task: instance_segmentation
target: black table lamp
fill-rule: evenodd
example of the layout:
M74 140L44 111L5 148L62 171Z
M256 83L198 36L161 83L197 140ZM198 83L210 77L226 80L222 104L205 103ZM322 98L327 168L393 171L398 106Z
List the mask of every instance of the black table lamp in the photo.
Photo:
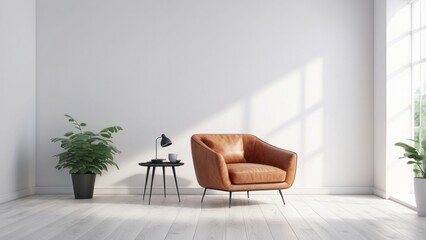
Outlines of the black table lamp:
M160 143L161 147L166 147L171 145L172 143L170 139L165 136L165 134L162 134L160 137L156 138L155 144L156 150L156 158L153 160L160 160L157 157L157 140L161 138L161 139ZM165 159L160 159L163 160Z

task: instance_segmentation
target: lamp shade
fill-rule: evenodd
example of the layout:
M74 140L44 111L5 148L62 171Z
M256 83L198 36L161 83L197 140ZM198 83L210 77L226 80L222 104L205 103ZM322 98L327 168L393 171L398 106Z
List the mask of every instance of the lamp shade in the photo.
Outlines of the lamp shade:
M162 134L161 137L161 141L160 143L161 147L166 147L171 145L172 143L170 139L165 136L165 134Z
M161 147L166 147L171 145L172 143L170 139L165 136L165 134L162 134L160 137L156 138L155 144L155 148L156 152L155 150L156 156L155 154L155 159L151 159L153 160L157 160L161 161L165 159L158 159L157 156L157 147L158 139L162 138L161 139L160 144Z

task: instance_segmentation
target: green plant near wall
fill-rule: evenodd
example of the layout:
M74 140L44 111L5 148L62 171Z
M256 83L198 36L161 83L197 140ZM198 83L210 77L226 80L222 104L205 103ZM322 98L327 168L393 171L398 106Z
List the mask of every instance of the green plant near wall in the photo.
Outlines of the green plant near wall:
M106 128L97 133L94 133L90 131L85 131L86 123L80 123L69 115L65 115L78 131L65 132L64 137L51 139L52 142L60 142L64 151L54 156L60 158L55 168L59 170L63 168L69 169L69 174L86 174L91 173L101 175L103 170L108 171L108 166L114 166L119 169L118 165L114 161L114 155L121 153L113 144L112 140L112 135L123 129L119 126L114 126Z
M420 146L416 148L405 143L399 142L395 144L395 146L402 147L405 151L404 155L399 158L408 158L407 164L414 165L413 170L416 176L422 178L426 178L426 173L425 169L426 161L425 157L426 157L424 153L426 152L426 140L424 140L419 144L419 140L415 140L409 139L409 140L414 142L416 146Z

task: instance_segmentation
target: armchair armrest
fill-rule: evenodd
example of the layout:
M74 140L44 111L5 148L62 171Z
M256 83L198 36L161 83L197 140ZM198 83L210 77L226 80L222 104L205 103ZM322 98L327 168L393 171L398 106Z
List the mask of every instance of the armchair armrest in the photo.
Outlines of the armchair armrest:
M193 162L196 175L199 185L206 188L219 189L228 189L231 184L229 177L228 170L224 158L219 154L215 152L205 144L203 143L198 135L193 135L191 138L191 143Z
M268 165L276 167L286 171L286 178L285 182L291 186L293 183L295 178L297 163L297 154L294 152L279 148L267 143L256 137L253 154L252 158L248 161L252 162Z

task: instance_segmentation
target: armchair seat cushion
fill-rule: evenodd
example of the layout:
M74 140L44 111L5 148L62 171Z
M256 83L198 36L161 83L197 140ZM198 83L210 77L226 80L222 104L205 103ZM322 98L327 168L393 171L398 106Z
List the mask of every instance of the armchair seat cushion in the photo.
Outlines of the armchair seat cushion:
M286 178L286 172L276 167L271 166L262 164L250 163L232 163L227 165L230 180L232 184L245 184L268 183L277 183L284 182Z

